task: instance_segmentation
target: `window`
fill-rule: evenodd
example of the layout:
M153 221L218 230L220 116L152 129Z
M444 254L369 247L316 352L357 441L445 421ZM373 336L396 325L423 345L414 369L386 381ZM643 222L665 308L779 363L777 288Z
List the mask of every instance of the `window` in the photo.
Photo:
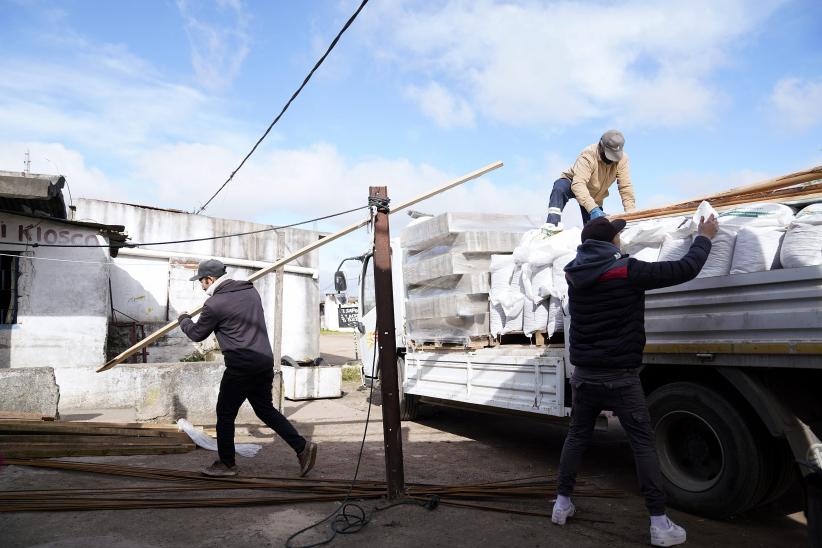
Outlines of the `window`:
M0 325L15 324L17 319L18 289L19 267L19 258L8 252L3 251L4 255L0 255Z

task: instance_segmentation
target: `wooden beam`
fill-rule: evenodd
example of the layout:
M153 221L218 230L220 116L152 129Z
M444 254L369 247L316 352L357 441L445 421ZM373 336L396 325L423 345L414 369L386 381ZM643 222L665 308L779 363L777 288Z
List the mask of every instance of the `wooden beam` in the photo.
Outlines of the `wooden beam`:
M610 218L620 218L626 220L633 220L671 215L673 210L679 211L683 209L693 208L693 204L698 204L704 200L715 201L745 195L759 194L822 179L822 165L816 167L750 185L742 186L692 199L667 205L662 207L652 208L618 214L609 215Z
M278 268L323 246L347 235L366 225L370 222L370 216L322 239L316 241L273 263L267 267L256 272L249 277L248 281L254 281L274 271ZM479 177L503 166L503 162L496 162L450 181L393 207L391 213L397 213L422 201ZM98 369L97 372L106 371L121 363L135 353L152 344L169 333L178 326L178 322L174 320L168 324L137 343L114 358ZM190 312L192 316L198 314L203 310L201 306Z

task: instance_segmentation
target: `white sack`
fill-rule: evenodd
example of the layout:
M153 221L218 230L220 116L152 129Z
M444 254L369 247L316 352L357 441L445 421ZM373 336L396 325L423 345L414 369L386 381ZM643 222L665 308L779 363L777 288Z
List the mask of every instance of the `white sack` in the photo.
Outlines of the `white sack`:
M657 245L634 244L623 246L623 253L641 261L650 262L656 262L659 258L661 247L661 243ZM690 241L689 237L687 240Z
M510 294L510 286L515 266L513 257L510 255L492 255L490 268L491 274L491 285L489 297L490 305L490 332L492 336L495 336L503 330L506 320L505 308L511 310L513 308L512 298Z
M660 245L667 235L674 237L685 237L690 234L691 228L688 217L671 217L669 218L650 219L629 223L624 230L620 232L620 239L623 246L628 247L634 246L641 247L655 246L658 250Z
M523 321L522 332L529 336L538 331L542 332L546 331L549 317L548 306L548 301L541 301L535 302L526 299L523 309Z
M757 272L771 270L777 261L780 244L785 233L784 229L773 227L742 227L737 234L730 274L737 274Z
M667 236L663 241L658 257L658 261L674 261L682 259L690 248L692 241L692 237L680 238Z
M526 303L522 278L522 271L521 267L516 267L513 272L510 281L507 301L502 303L503 308L505 315L505 322L500 332L502 334L517 332L521 332L523 328L523 314Z
M788 206L776 203L752 203L738 206L720 213L717 218L721 227L729 228L734 227L785 227L794 220L793 210Z
M726 228L721 225L716 235L712 240L712 247L707 260L701 271L697 277L701 278L728 275L731 269L738 227L734 227Z
M822 203L815 203L806 207L797 213L795 217L795 222L800 223L816 225L822 225Z
M577 228L568 228L546 239L535 238L540 231L526 233L519 246L515 249L513 254L515 262L519 264L529 263L533 265L551 265L556 257L574 250L580 245L581 229Z
M780 254L780 260L783 268L795 268L809 266L822 265L822 224L812 224L798 221L791 224L785 235Z

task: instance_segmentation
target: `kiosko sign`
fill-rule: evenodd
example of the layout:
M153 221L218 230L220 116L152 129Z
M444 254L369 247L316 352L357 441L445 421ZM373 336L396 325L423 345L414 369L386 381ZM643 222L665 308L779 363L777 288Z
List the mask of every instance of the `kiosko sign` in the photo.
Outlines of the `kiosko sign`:
M42 223L31 223L9 222L0 220L0 241L13 242L25 242L51 244L94 245L99 243L96 235L77 231L38 226Z

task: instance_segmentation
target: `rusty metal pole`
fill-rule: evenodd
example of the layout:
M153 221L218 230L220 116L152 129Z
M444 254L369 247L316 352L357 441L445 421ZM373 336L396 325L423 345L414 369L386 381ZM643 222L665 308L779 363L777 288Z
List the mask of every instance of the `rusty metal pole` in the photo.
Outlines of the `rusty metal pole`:
M388 493L389 501L402 496L405 490L400 417L393 293L389 223L389 213L387 187L369 187L369 203L376 203L377 212L374 221L374 277L379 374L382 399L382 411Z

